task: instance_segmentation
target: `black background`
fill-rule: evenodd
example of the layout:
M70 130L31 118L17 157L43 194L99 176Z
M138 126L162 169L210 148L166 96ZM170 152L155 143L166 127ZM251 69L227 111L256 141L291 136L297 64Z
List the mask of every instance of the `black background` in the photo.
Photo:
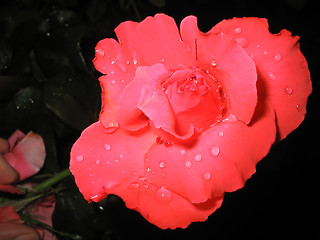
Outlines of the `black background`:
M112 196L98 204L87 204L77 190L71 178L63 183L69 188L58 198L55 212L53 216L54 226L59 230L81 235L83 239L218 239L252 238L259 239L268 237L277 238L303 237L305 239L320 237L319 176L318 163L320 159L319 152L320 119L318 113L319 105L319 79L320 29L318 21L319 9L317 2L309 0L290 0L264 1L244 0L240 1L190 0L149 0L95 0L91 1L79 0L21 0L0 2L0 137L8 137L17 127L25 132L32 130L42 135L45 141L47 150L47 158L43 173L54 173L68 167L70 148L79 135L82 129L97 119L100 105L100 91L97 80L99 73L94 70L91 60L94 56L94 47L99 40L108 37L115 37L113 30L120 22L127 20L139 21L150 15L162 12L172 16L178 24L186 15L194 15L198 17L200 30L207 31L218 22L224 19L247 16L264 17L268 19L271 33L277 33L284 28L301 37L301 49L308 62L313 84L313 92L308 101L306 120L284 140L274 146L269 153L257 166L257 172L247 182L244 188L232 193L227 193L222 206L203 223L192 223L186 230L161 230L145 221L139 214L126 208L119 198ZM71 116L69 108L74 110Z

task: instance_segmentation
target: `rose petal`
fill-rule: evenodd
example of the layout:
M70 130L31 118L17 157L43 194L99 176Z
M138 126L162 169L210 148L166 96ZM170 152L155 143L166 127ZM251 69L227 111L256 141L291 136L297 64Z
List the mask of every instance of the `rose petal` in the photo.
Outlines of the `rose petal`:
M193 16L188 16L182 20L180 27L181 31L182 39L185 43L190 45L192 53L200 66L204 68L217 79L225 87L224 91L227 93L232 110L231 111L237 118L245 123L249 123L253 115L257 101L257 92L256 85L257 77L256 68L253 61L241 47L229 37L222 34L216 34L211 32L205 33L200 32L197 25L197 18Z
M12 151L17 143L25 137L25 134L19 130L17 129L9 138L8 140L9 144L10 148L9 146L9 151Z
M153 17L148 17L138 24L135 24L130 21L120 24L115 31L126 55L131 55L133 59L129 61L139 65L153 65L157 63L162 63L169 69L175 69L181 64L185 66L190 66L193 64L194 60L186 48L180 37L179 31L175 22L172 18L164 14L157 14Z
M19 181L23 180L37 173L41 168L43 166L46 154L45 150L45 146L43 140L40 135L36 134L30 131L22 140L17 142L12 151L4 154L4 156L10 165L16 170L17 170L20 176ZM10 137L9 140L10 143ZM10 145L11 147L11 142Z
M118 117L121 125L123 127L130 130L135 130L139 129L148 125L148 118L144 115L145 113L158 128L158 124L165 124L165 126L174 124L173 115L169 104L165 94L162 90L162 88L160 84L161 80L167 76L168 72L165 67L161 64L157 64L150 67L140 67L137 69L135 77L125 89L122 94L120 101L120 105ZM153 98L154 98L162 104L162 109L161 113L166 115L159 118L153 119L153 115L152 111L157 110L154 108L153 110L144 112L143 110L148 101ZM156 121L160 121L159 123Z
M0 191L7 192L13 194L22 194L22 192L17 188L11 185L1 185L0 183Z
M6 207L0 207L0 223L9 222L23 223L22 222L22 220L21 220L19 215L16 212L13 206L10 205Z
M111 74L111 75L115 72L119 71L125 73L127 73L126 65L124 60L123 57L121 47L115 39L109 38L99 41L95 48L95 57L93 61L95 68L99 71L104 74Z
M242 187L247 179L255 172L255 167L258 161L262 159L268 152L275 139L276 130L274 113L271 107L264 107L264 109L258 110L252 121L251 125L248 126L239 121L232 122L224 121L201 134L195 144L190 146L186 146L175 144L168 148L162 144L154 144L145 156L145 175L149 181L159 186L163 186L172 191L195 203L207 201L212 195L219 196L225 192L234 191Z
M303 121L306 111L306 105L307 99L311 92L312 88L307 62L301 53L298 42L299 37L293 37L289 31L283 30L278 34L271 34L268 29L268 24L266 19L252 18L236 18L223 21L215 26L211 31L214 32L223 32L235 39L243 38L247 39L248 44L244 49L253 59L256 64L259 73L258 88L258 94L272 105L275 109L280 140L284 138Z
M143 156L152 143L154 143L156 137L152 132L145 128L144 132L137 132L130 134L121 128L111 134L107 132L100 122L96 122L83 131L81 135L72 148L71 153L70 169L75 178L76 183L83 196L89 201L98 201L105 197L110 193L112 193L118 189L126 189L130 183L136 181L139 177L143 175Z
M35 204L32 205L27 208L26 212L30 215L35 217L35 218L43 223L48 225L52 227L52 216L55 206L55 199L54 195L50 195L42 199ZM57 238L49 231L41 227L37 227L36 229L41 237L41 239L50 240L56 240Z
M198 204L193 204L177 194L163 187L152 184L146 180L143 179L131 186L129 190L115 193L122 198L128 207L140 212L143 217L153 224L163 229L169 228L173 229L178 228L186 228L190 223L198 221L205 221L215 210L221 206L223 198L223 195L209 200L204 203Z

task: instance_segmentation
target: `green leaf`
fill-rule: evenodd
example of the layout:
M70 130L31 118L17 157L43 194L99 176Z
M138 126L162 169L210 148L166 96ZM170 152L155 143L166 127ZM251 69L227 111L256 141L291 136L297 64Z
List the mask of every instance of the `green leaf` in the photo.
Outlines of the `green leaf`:
M46 84L43 91L45 104L53 113L65 123L70 126L78 130L82 130L91 123L90 117L86 112L84 108L69 94L56 86L52 84Z

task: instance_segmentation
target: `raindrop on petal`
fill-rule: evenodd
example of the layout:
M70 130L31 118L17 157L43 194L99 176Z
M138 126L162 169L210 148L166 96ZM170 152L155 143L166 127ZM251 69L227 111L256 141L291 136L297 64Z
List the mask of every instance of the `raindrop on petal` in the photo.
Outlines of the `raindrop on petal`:
M77 155L75 158L76 162L81 163L84 159L83 155Z
M223 131L219 131L218 135L221 137L224 136L224 132Z
M191 161L187 161L185 164L187 168L191 168L192 166L192 162Z
M200 153L194 156L196 157L194 158L196 162L197 161L198 162L202 160L202 155Z
M190 44L186 43L185 46L188 53L191 53L192 52L192 48L191 48Z
M219 147L215 146L213 147L212 147L210 151L211 155L215 157L219 155L220 151Z
M248 46L249 43L247 39L245 38L237 38L235 39L238 44L242 47L244 48Z
M286 87L284 90L286 94L291 95L293 93L293 89L290 87Z
M96 161L97 166L99 163L100 165L100 160L99 159L97 160Z
M217 66L217 63L213 60L211 63L212 66L215 67Z
M203 174L202 177L203 179L207 181L211 179L211 174L208 172L207 172Z
M136 182L132 183L131 183L128 188L131 189L138 189L140 186L140 184Z
M104 149L108 151L111 150L111 146L107 144L105 144L104 147Z
M162 204L170 203L172 200L173 196L172 192L164 187L162 187L158 189L156 193L155 198L159 203L164 203Z
M298 112L302 111L302 107L299 103L297 106L296 104L297 111L300 111Z
M268 72L268 75L270 79L275 80L276 80L276 77L274 73L270 72Z
M281 60L282 56L278 53L277 53L273 55L273 61L277 62Z
M242 30L240 27L238 27L234 29L234 32L238 34L240 34Z
M160 161L159 166L159 167L163 169L164 168L166 167L166 162L164 161Z
M102 49L96 49L95 51L97 55L104 56L105 53L104 52Z

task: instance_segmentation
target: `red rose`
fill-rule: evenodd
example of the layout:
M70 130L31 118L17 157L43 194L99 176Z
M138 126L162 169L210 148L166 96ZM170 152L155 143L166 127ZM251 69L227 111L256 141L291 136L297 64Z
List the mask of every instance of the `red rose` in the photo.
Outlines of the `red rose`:
M96 46L96 56L93 62L97 70L104 74L99 80L102 88L102 108L98 122L93 124L85 130L72 148L70 167L80 190L87 201L99 201L109 194L115 194L121 197L129 208L139 211L147 220L161 228L184 228L194 221L203 221L221 205L225 192L234 191L244 186L246 180L254 173L257 162L265 156L276 139L282 140L303 121L306 110L307 97L311 92L311 83L307 63L299 48L298 37L292 37L290 32L283 30L278 34L271 34L268 30L267 20L256 18L237 18L222 21L205 34L198 30L196 17L190 16L183 19L179 31L173 19L163 14L158 14L139 23L129 21L121 24L115 29L119 42L113 39L102 39Z

